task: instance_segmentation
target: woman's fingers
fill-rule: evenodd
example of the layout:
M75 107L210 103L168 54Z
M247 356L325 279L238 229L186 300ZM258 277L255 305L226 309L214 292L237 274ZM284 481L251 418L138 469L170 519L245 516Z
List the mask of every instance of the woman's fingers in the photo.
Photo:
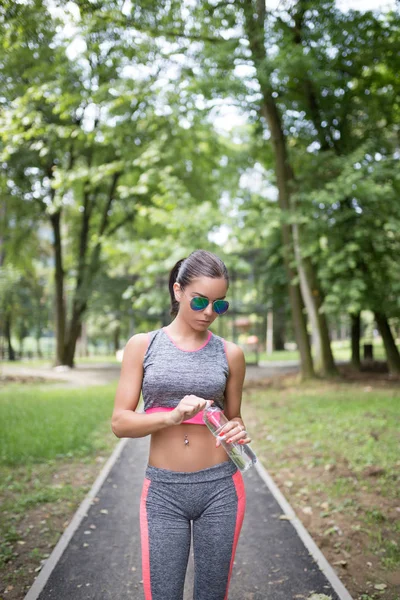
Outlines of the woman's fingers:
M242 444L245 443L250 443L251 439L244 428L241 424L235 421L231 421L227 423L218 435L216 444L217 448L222 440L228 443L232 443L237 442Z
M183 397L177 407L184 418L183 420L194 416L206 407L208 401L202 398L193 395L189 395ZM213 403L213 400L210 401Z

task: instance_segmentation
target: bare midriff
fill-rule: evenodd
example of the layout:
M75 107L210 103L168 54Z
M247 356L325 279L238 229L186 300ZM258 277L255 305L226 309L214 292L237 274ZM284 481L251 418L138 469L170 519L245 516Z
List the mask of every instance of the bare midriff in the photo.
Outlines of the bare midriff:
M195 471L207 468L230 460L222 446L215 447L216 439L205 425L189 424L181 424L167 427L152 434L151 433L150 451L148 463L152 466L165 469L177 471ZM185 439L189 442L185 444Z

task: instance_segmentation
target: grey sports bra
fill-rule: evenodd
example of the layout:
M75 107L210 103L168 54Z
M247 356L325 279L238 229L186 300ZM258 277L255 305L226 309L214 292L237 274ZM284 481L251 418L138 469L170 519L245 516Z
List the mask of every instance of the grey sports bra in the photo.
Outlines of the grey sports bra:
M170 410L176 407L182 398L186 395L193 394L206 399L214 400L214 404L224 409L224 395L229 369L226 353L226 342L223 338L209 331L207 339L202 346L195 350L191 351L179 348L164 328L148 332L148 346L143 361L143 369L142 394L145 412L156 410ZM185 422L202 423L200 414Z

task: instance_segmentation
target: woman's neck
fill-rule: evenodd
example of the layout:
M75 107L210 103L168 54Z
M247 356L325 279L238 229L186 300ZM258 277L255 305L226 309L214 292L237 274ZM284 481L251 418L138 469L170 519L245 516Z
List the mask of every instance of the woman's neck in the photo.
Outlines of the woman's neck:
M197 342L202 342L207 339L209 334L208 329L204 330L196 330L182 319L177 316L167 327L168 331L177 341L181 340Z

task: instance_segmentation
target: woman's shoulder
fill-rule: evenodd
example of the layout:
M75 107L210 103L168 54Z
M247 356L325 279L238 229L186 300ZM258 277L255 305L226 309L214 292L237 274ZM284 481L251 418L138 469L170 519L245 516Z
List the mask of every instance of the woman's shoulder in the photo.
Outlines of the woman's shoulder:
M141 351L145 352L149 346L150 342L153 340L156 335L160 330L156 329L151 331L134 334L129 338L125 346L124 351L133 352Z
M242 348L237 344L231 341L225 340L224 338L224 344L225 350L228 360L232 361L234 362L239 361L239 362L244 360L244 353Z
M229 341L222 337L214 333L213 332L213 337L223 348L225 353L228 361L234 361L232 362L244 360L244 353L241 347L237 344L233 342Z

